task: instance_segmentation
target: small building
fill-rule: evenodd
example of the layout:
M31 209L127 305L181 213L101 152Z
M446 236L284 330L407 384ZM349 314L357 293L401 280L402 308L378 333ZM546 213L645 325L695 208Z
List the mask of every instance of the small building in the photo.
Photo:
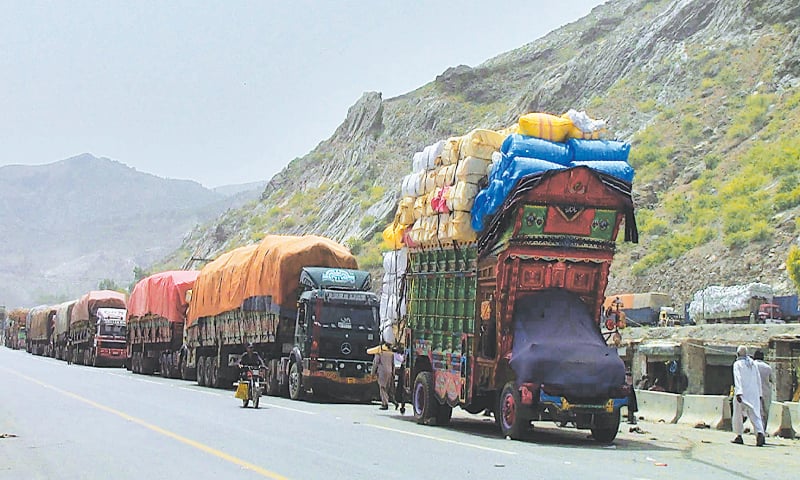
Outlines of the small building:
M656 328L631 328L625 332L620 346L621 358L631 370L635 383L646 374L650 386L654 384L668 392L691 394L728 395L733 384L732 365L735 360L738 345L747 345L751 354L758 349L764 351L767 361L773 365L776 380L774 400L779 401L791 400L798 387L798 372L800 368L800 325L716 325Z

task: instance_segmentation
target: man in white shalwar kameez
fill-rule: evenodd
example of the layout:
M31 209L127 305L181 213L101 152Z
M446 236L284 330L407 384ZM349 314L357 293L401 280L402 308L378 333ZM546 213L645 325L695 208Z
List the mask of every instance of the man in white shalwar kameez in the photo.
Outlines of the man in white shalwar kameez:
M750 420L757 435L757 446L763 446L765 442L764 431L761 416L761 381L758 369L754 362L747 354L747 348L740 345L737 349L737 358L733 366L734 388L733 414L732 423L733 429L737 436L732 442L738 444L744 444L742 437L744 427L743 416L746 415Z
M765 434L767 430L769 412L772 399L772 386L774 383L774 377L772 367L764 361L764 353L760 350L756 350L753 356L754 362L758 369L761 381L762 391L762 406L761 410L763 427L764 426Z

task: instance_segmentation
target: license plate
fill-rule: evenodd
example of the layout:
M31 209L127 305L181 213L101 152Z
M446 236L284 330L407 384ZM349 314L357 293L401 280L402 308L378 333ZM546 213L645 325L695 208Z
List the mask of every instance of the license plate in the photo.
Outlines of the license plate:
M114 351L116 352L112 352L112 355L115 356L119 356L120 354L121 353Z
M357 379L349 377L346 379L346 383L349 384L355 384Z

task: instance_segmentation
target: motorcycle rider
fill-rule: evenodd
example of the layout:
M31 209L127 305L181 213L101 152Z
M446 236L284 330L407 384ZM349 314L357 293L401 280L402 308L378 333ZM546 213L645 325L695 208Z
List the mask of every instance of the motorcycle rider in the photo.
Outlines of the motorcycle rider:
M246 345L246 351L241 357L238 365L243 379L245 367L265 368L265 364L261 356L257 352L253 350L253 345L250 341Z

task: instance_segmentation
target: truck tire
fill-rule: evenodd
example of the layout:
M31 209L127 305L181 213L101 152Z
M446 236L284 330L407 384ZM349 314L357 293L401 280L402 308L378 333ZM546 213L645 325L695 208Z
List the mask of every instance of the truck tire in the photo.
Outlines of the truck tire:
M219 375L218 359L215 357L207 360L208 367L207 380L208 386L215 388L220 388Z
M297 362L293 362L290 367L288 383L289 389L289 397L293 400L301 400L303 396L302 377Z
M200 356L202 357L198 357L196 365L197 373L197 382L199 386L205 386L206 382L205 373L205 357Z
M278 396L280 393L280 386L278 380L279 361L277 359L273 359L268 362L266 375L265 382L265 391L266 395L271 396Z
M609 414L595 416L595 427L591 428L592 437L599 443L610 444L616 437L619 429L620 419L620 413L619 409L614 409L614 412Z
M436 416L436 424L440 426L444 426L449 425L452 415L453 407L446 405L439 405L438 410Z
M415 379L414 386L412 393L412 402L414 417L418 424L432 425L436 424L440 405L434 395L433 382L433 374L430 372L419 372Z
M500 395L496 411L495 418L503 436L516 440L521 439L527 430L530 424L530 420L525 409L521 404L520 394L513 381L506 383Z

